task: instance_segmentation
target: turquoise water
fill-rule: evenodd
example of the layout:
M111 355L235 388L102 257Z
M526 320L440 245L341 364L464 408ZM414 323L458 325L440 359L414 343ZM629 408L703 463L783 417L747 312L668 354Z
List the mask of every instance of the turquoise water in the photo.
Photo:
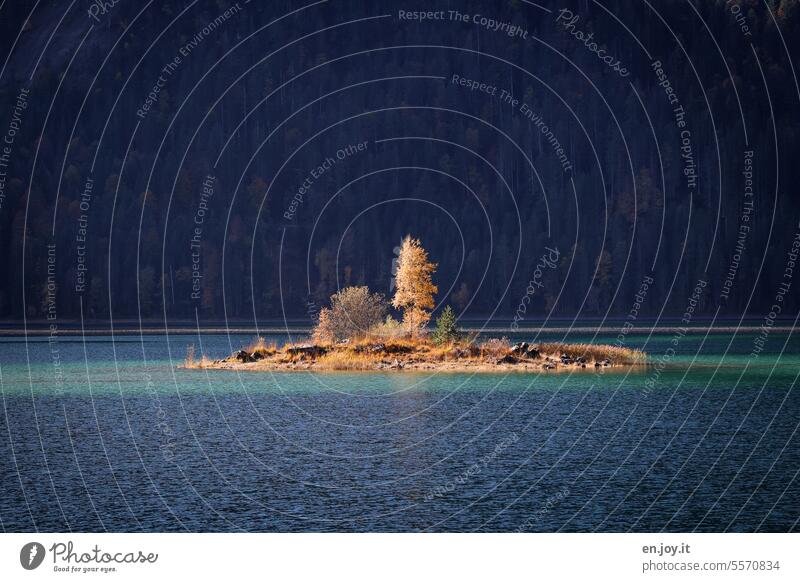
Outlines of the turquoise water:
M189 343L216 359L250 342L250 336L80 337L0 339L3 409L0 415L0 522L5 531L475 531L788 531L796 528L800 510L799 399L795 385L800 366L800 336L773 332L758 358L751 356L758 334L690 334L673 342L673 335L628 335L627 346L645 348L653 365L643 368L539 374L291 373L246 373L178 369ZM613 342L613 336L574 335L568 341Z

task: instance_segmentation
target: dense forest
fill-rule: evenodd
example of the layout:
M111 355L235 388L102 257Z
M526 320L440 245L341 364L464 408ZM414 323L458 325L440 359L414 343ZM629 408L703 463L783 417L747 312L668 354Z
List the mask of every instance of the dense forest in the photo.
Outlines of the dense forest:
M312 317L333 292L349 284L391 294L397 247L407 233L420 239L437 265L438 301L469 317L512 318L527 293L525 318L622 316L630 311L646 280L640 314L681 317L701 280L695 315L766 317L780 292L800 217L797 189L800 180L800 92L792 58L800 55L799 0L549 2L289 2L164 1L114 3L10 2L3 4L0 143L0 316L7 321L130 318L215 321ZM797 289L785 295L781 316L794 315L799 307Z

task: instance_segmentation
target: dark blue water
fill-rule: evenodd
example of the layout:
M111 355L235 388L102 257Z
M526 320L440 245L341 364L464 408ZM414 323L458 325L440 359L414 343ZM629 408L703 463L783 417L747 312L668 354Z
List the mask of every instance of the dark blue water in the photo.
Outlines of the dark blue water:
M177 369L189 342L199 346L197 337L164 337L59 338L58 342L0 339L1 404L0 419L0 522L4 531L650 531L792 531L800 518L799 444L800 398L795 384L800 366L799 337L773 333L759 358L751 357L755 335L693 335L682 338L664 367L607 372L493 375L435 374L277 374ZM202 350L217 358L251 338L203 335ZM673 336L629 336L628 344L644 346L654 359L666 353Z

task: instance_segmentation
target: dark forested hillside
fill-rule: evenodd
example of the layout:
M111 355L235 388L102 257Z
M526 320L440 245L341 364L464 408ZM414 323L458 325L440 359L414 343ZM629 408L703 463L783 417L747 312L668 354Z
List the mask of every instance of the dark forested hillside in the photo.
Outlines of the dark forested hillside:
M158 318L202 320L304 317L345 284L362 284L389 294L396 248L406 233L421 239L438 268L439 301L449 303L463 316L512 318L527 295L525 317L598 317L629 314L640 290L641 314L680 317L691 304L695 314L767 316L779 296L783 317L798 311L797 288L781 294L799 227L800 92L792 59L800 55L800 8L797 0L569 2L290 2L160 1L151 3L122 1L114 3L7 2L3 5L0 143L0 317L5 319Z

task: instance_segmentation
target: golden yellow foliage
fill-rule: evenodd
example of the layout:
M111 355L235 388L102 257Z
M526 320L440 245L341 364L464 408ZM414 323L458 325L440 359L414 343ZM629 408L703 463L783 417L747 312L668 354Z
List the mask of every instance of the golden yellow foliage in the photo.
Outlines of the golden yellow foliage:
M425 326L430 318L430 311L434 306L434 294L438 292L438 287L432 283L432 276L436 269L436 265L429 261L427 251L421 246L421 242L409 236L404 237L398 259L396 278L396 292L391 304L395 307L403 311L403 323L411 333Z

